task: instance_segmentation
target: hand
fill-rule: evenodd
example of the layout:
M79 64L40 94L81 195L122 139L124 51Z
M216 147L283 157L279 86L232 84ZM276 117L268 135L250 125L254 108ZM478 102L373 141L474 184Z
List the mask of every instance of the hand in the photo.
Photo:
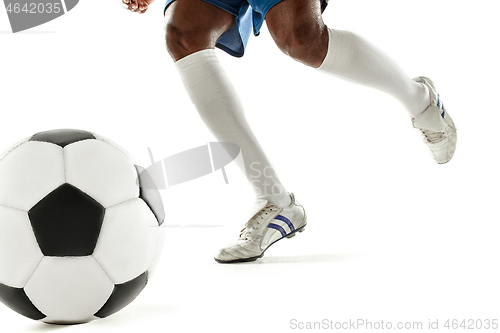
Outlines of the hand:
M122 0L123 5L124 3L124 8L129 10L132 12L136 12L142 14L146 12L148 8L149 5L155 1L153 0Z

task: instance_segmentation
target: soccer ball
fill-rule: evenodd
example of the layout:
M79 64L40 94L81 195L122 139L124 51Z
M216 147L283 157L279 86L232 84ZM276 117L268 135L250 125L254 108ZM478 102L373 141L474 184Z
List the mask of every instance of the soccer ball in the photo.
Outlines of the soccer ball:
M108 316L120 310L136 298L146 285L159 259L163 243L163 234L161 228L165 215L160 194L151 184L151 178L144 169L134 164L126 151L108 139L90 132L64 129L41 132L16 144L0 156L0 300L10 308L27 317L49 323L68 324L82 323ZM140 185L149 182L149 187Z

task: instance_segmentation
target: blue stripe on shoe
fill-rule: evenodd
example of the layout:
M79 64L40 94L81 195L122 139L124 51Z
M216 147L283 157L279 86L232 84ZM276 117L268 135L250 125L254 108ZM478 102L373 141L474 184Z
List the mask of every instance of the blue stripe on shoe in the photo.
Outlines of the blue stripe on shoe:
M278 215L274 218L280 220L284 222L289 226L290 230L290 232L293 232L295 229L294 225L292 224L290 220L285 217L281 215Z
M445 117L445 113L446 111L444 107L444 105L441 100L439 93L437 97L438 98L437 103L437 105L438 109L442 110L441 117L443 118Z
M268 228L270 228L280 231L280 232L283 237L286 236L286 232L285 231L281 226L271 223L268 226Z

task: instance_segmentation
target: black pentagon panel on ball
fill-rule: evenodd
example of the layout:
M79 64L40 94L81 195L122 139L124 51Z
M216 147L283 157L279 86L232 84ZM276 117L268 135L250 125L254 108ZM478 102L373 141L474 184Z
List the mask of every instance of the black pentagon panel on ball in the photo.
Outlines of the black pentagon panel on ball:
M40 320L47 317L35 307L26 294L22 288L16 288L4 285L0 283L0 300L6 305L13 310L24 316L34 320Z
M96 139L92 133L86 131L73 129L59 129L55 130L51 130L38 133L32 136L29 141L38 141L52 143L60 146L64 148L67 145L80 141L90 139Z
M115 286L111 295L107 302L104 305L94 316L101 318L107 317L117 312L132 302L141 292L145 287L148 281L148 273L147 271L142 274L134 279L129 281L122 284L115 285Z
M146 202L158 221L158 225L161 225L164 221L165 217L165 213L162 199L158 189L155 184L154 180L147 170L140 166L135 165L136 170L138 174L138 183L140 190L139 198Z
M72 185L65 183L47 195L29 210L28 214L36 238L41 250L44 255L61 257L70 256L84 256L92 254L96 245L100 232L105 212L104 207L95 200L85 193Z

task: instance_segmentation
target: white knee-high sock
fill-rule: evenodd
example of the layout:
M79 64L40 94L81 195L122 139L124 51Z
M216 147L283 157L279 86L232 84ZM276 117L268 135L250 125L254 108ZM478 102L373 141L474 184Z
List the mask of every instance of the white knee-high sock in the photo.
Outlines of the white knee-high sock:
M337 75L351 81L377 89L387 93L398 99L407 109L411 116L415 117L425 110L430 104L430 97L426 87L414 81L410 78L392 61L377 49L355 34L347 31L328 29L329 39L328 52L319 70Z
M194 53L177 61L176 65L191 99L204 122L219 141L235 143L240 147L243 157L246 174L254 189L258 198L263 198L280 207L285 207L289 205L291 200L277 176L245 119L243 107L230 81L218 60L215 50L209 49Z

